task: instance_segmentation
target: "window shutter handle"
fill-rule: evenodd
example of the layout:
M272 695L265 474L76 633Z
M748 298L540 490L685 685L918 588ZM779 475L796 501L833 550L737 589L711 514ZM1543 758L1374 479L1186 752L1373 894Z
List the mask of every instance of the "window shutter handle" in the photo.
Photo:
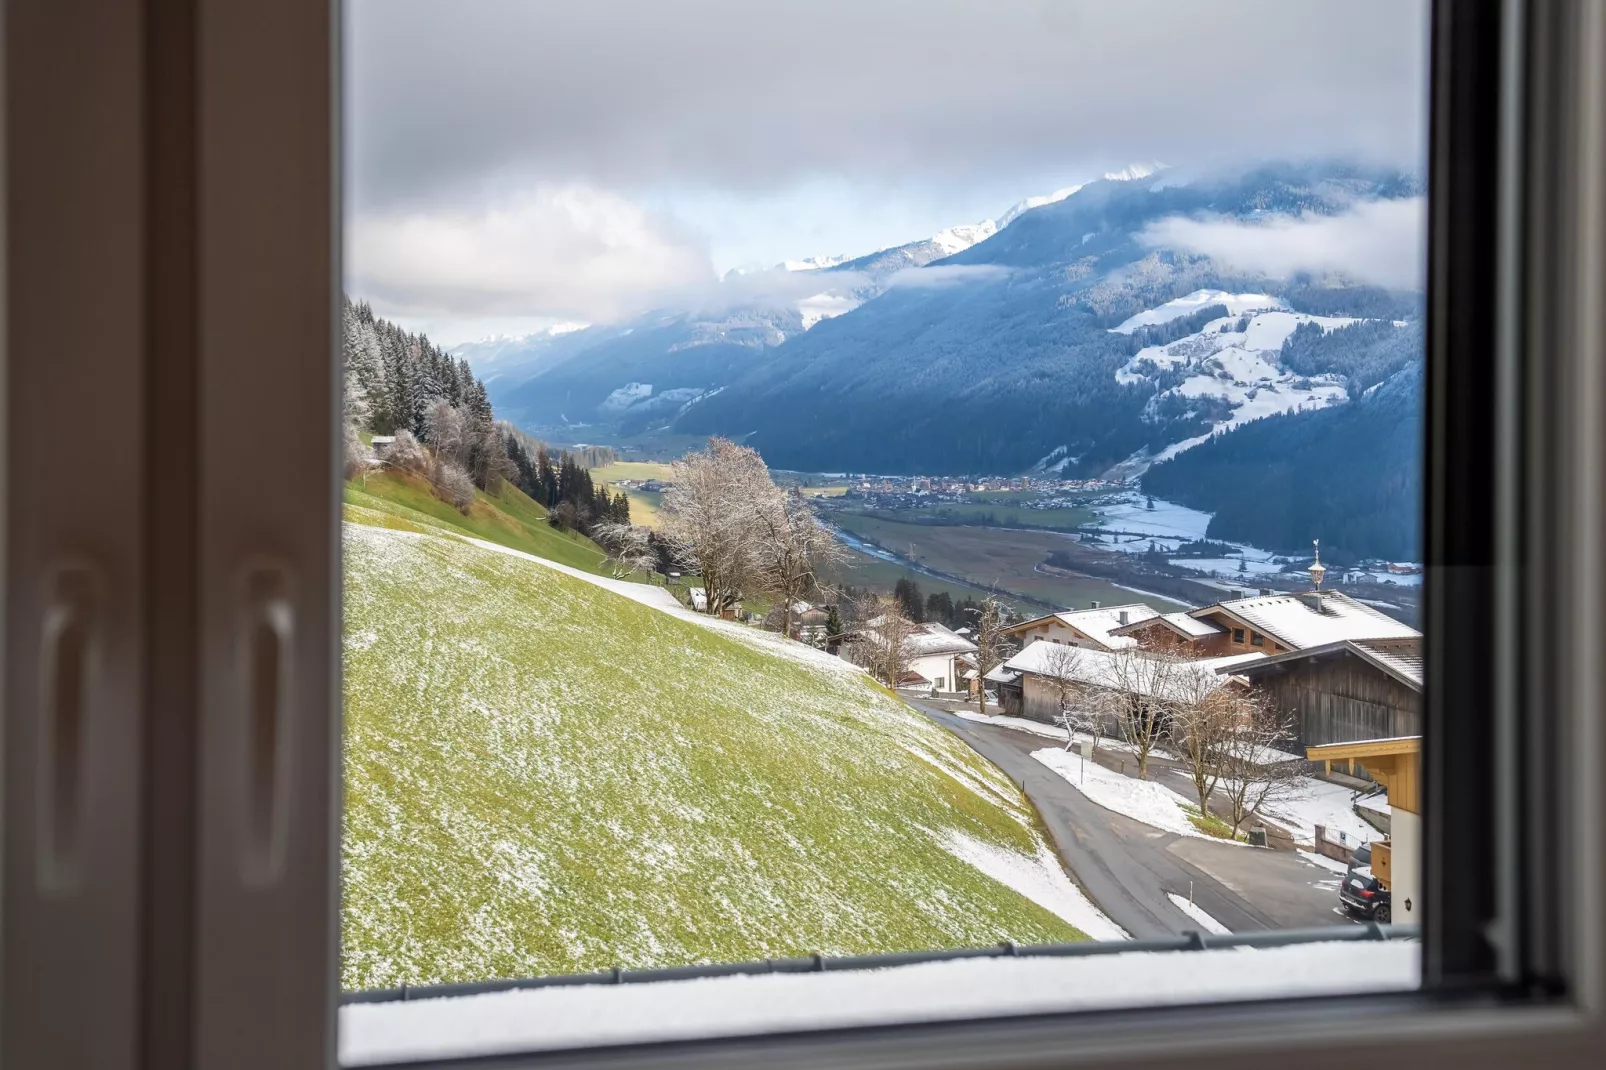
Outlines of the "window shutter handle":
M283 871L287 835L290 738L293 715L295 614L290 594L289 568L273 562L256 562L243 571L244 594L237 638L237 668L240 684L237 708L238 752L242 758L238 781L241 794L241 877L246 885L269 886L277 883Z
M101 582L97 569L86 563L72 560L47 569L40 647L37 740L38 751L37 876L41 892L62 895L77 889L81 875L80 842L88 779L84 775L87 735L92 729L91 705L96 699L100 657Z

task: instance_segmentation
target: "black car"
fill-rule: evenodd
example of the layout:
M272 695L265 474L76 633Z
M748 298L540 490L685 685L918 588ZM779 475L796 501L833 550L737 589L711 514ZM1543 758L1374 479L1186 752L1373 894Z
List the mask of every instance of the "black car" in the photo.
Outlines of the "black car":
M1353 852L1348 869L1339 889L1340 905L1347 914L1385 924L1391 921L1390 893L1373 874L1370 867L1371 853L1369 845L1362 845Z

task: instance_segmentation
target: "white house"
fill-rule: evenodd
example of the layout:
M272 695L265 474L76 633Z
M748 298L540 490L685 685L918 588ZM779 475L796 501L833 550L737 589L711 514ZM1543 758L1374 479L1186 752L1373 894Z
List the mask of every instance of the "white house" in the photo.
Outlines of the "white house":
M939 623L928 622L918 626L918 630L905 641L904 648L908 659L908 671L918 675L927 685L934 684L939 691L962 691L964 686L960 677L965 668L958 662L963 655L975 652L978 648L974 643Z

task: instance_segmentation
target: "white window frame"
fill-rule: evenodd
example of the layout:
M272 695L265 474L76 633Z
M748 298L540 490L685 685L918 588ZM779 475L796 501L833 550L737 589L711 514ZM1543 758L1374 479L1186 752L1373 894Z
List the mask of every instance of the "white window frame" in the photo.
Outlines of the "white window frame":
M0 1057L7 1065L274 1068L334 1066L339 833L337 436L338 22L329 0L37 3L5 8L6 408L4 901L0 901ZM1573 73L1553 111L1553 184L1532 186L1505 219L1549 269L1546 374L1556 379L1554 425L1532 431L1562 435L1571 461L1544 472L1565 507L1544 548L1572 587L1550 593L1547 622L1564 643L1552 687L1566 740L1546 764L1565 816L1545 871L1561 877L1562 999L1431 993L974 1021L503 1058L495 1066L915 1066L988 1067L1098 1064L1194 1070L1411 1065L1594 1067L1606 1045L1602 1006L1606 935L1606 808L1597 785L1606 747L1598 711L1606 707L1606 590L1598 544L1606 523L1606 313L1606 3L1556 0L1546 16L1564 24L1527 58ZM63 548L79 546L106 579L104 677L85 720L84 757L97 773L82 813L83 878L66 893L38 878L37 675L42 577ZM240 576L258 565L283 578L295 665L272 867L243 862L239 677L232 644L247 608ZM126 538L96 540L89 511L52 487L79 480L90 461L132 520ZM279 465L245 495L230 476L255 458L249 426L274 414ZM21 449L61 414L71 391L81 432L55 453ZM187 444L195 449L195 483L175 485L159 464ZM16 122L26 109L64 108L72 122ZM152 509L191 492L194 509ZM187 570L167 546L194 547Z

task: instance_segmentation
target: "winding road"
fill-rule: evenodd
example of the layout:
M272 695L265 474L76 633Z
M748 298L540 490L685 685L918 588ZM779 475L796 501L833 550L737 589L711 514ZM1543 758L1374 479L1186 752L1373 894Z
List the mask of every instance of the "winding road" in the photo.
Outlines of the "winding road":
M1022 786L1047 825L1066 866L1097 906L1135 938L1176 936L1200 927L1167 898L1167 892L1186 898L1191 892L1196 905L1233 932L1314 927L1350 923L1335 908L1338 875L1291 852L1249 848L1166 832L1097 805L1060 776L1031 757L1032 751L1055 745L1054 741L1017 729L963 719L933 703L914 700L914 706L951 731Z

